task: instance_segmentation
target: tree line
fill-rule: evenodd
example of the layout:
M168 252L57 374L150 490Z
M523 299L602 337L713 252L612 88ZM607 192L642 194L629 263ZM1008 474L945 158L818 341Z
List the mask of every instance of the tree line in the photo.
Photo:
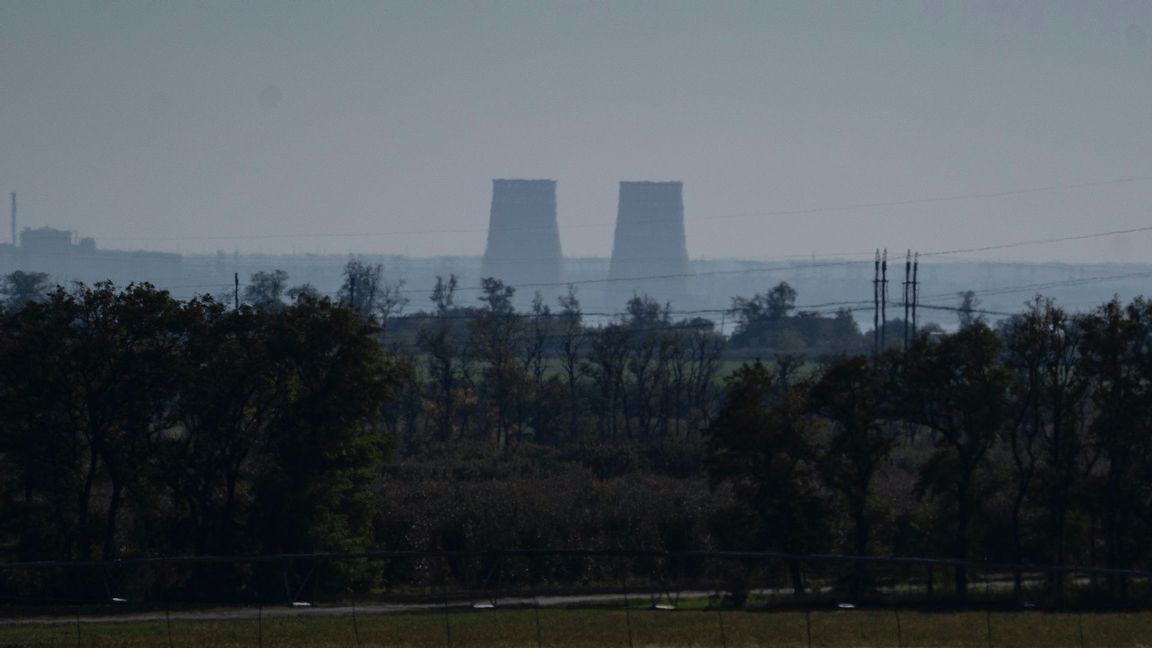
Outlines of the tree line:
M725 337L709 319L674 319L670 307L638 294L614 321L590 325L573 290L552 305L537 297L528 312L513 309L514 287L486 278L475 304L460 304L456 277L439 278L425 310L407 313L402 283L385 281L380 267L352 261L335 300L305 286L289 288L283 272L254 274L237 309L228 295L179 300L148 285L46 288L46 277L7 278L0 335L0 549L7 559L91 559L138 555L261 553L368 548L510 548L579 539L603 547L751 549L940 556L1022 563L1146 566L1152 523L1152 303L1111 301L1086 314L1069 314L1042 297L994 327L980 321L970 294L957 332L927 326L904 348L871 355L850 314L793 314L796 295L786 284L733 303L737 331ZM782 353L750 341L808 336L834 351L820 356ZM564 484L565 506L587 511L577 528L558 533L556 484ZM735 363L724 354L742 344L765 349L767 362ZM629 509L607 501L600 483L633 494ZM851 584L862 592L875 584L861 566ZM958 597L968 592L968 575L960 569L952 585ZM669 492L692 507L653 506ZM1058 599L1065 583L1054 575L1047 586ZM1114 596L1126 595L1124 579L1107 583ZM451 507L428 493L453 493ZM514 520L488 529L482 519ZM798 567L792 585L806 587Z
M376 339L376 327L331 301L303 298L276 313L248 306L232 310L209 297L180 301L145 284L119 290L108 283L54 291L0 317L0 521L6 553L18 559L113 559L123 555L269 553L319 547L351 549L371 547L375 504L371 485L392 446L382 415L405 381L405 368L386 353Z
M712 483L730 483L737 497L755 511L764 544L783 551L802 553L836 548L854 555L874 555L879 534L886 535L886 550L909 555L946 555L960 560L991 559L1020 564L1090 564L1118 568L1148 565L1152 530L1152 304L1140 298L1126 305L1115 299L1086 314L1070 315L1049 300L1038 297L1021 313L993 328L974 320L954 334L921 334L907 351L890 350L877 357L853 356L827 361L801 380L788 383L762 363L742 366L727 379L725 401L709 428L706 462ZM894 472L906 475L916 499L905 506L894 505L879 484L884 473ZM968 591L967 571L955 570L954 592L961 599ZM1052 574L1048 586L1056 600L1063 596L1064 576ZM1124 596L1125 581L1113 578L1108 584L1111 595ZM857 588L869 587L866 571L859 570ZM829 543L837 526L843 535L839 543ZM1017 570L1014 587L1020 592L1022 575Z

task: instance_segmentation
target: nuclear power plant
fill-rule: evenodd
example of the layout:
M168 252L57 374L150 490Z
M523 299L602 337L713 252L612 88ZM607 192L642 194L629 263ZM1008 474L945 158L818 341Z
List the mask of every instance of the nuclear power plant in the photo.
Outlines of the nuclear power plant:
M432 288L437 277L455 273L469 292L456 303L471 306L482 276L500 276L516 289L516 308L528 308L537 289L552 308L571 282L576 289L588 323L600 324L617 319L632 295L642 293L671 304L679 318L693 309L721 312L734 296L750 296L786 279L809 303L854 301L860 298L860 267L852 263L774 262L736 259L688 260L681 182L620 182L613 254L562 258L557 221L556 181L549 180L493 180L490 230L485 255L420 257L397 254L357 255L364 263L381 263L389 281L401 280L416 290ZM281 269L288 272L292 286L306 283L329 295L340 291L347 254L266 254L236 251L194 254L104 248L94 238L46 226L43 221L22 210L17 221L15 196L9 195L13 219L0 228L0 277L18 270L47 273L52 284L109 280L121 286L145 280L183 300L207 293L230 304L235 277L245 282L254 272ZM1110 282L1107 293L1131 298L1145 293L1148 264L1049 264L958 262L920 267L920 280L938 286L941 294L1013 284L1069 284L1057 296L1072 309L1091 310L1102 298L1098 288L1080 282L1091 273L1112 274L1126 267L1133 279ZM1014 294L985 301L985 309L1011 310L1019 307ZM427 301L413 300L413 311L428 308ZM871 325L871 311L857 310L869 316L859 320L863 327Z
M691 271L687 253L681 181L671 182L621 182L619 186L619 198L613 250L609 270L609 282L606 297L611 307L619 308L636 293L644 292L662 301L678 301L686 295L686 275Z
M563 261L557 219L556 180L494 179L487 244L482 263L482 277L497 277L512 286L525 287L521 292L531 294L533 289L526 284L555 283L560 281Z
M679 303L686 297L686 276L690 271L686 242L681 182L645 182L620 182L618 209L607 290L603 294L605 307L619 308L635 294L643 293L664 301ZM551 180L495 179L493 188L487 244L482 263L482 276L498 278L519 289L521 300L538 290L533 284L558 284L564 280L562 251L557 221L556 181ZM540 291L546 294L559 292L554 285Z

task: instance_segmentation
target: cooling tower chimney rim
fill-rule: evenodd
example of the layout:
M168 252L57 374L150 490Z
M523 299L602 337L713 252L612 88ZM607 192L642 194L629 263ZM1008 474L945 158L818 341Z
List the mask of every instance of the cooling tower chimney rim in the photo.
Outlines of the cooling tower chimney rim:
M557 181L549 179L493 179L493 204L554 203Z

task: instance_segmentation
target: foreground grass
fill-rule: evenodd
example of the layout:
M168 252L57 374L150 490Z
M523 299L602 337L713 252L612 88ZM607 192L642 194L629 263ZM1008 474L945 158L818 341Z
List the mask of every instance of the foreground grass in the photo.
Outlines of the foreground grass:
M813 611L807 621L804 612L666 611L644 610L594 610L540 609L539 622L533 609L435 613L369 615L330 617L326 616L200 621L172 620L170 635L166 621L81 623L78 636L76 623L19 624L0 621L0 647L53 646L165 647L170 646L446 646L472 646L665 646L808 646L810 629L812 646L989 646L988 619L991 623L992 646L1152 646L1152 613L1059 614L1038 612L1016 613L948 612L937 613L883 610Z

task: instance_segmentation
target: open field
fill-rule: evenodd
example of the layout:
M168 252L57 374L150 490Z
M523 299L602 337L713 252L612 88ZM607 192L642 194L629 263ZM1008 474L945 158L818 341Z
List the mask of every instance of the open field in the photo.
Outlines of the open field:
M862 646L1152 646L1152 612L1127 613L961 612L932 612L881 610L812 611L807 618L803 611L751 612L703 610L601 609L520 609L380 614L332 615L318 608L293 616L272 616L223 619L158 618L146 621L17 622L10 620L0 622L0 646L114 646L118 647L211 646L539 646Z

